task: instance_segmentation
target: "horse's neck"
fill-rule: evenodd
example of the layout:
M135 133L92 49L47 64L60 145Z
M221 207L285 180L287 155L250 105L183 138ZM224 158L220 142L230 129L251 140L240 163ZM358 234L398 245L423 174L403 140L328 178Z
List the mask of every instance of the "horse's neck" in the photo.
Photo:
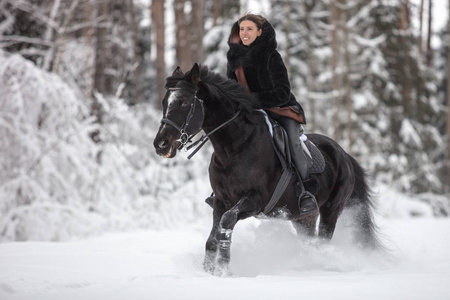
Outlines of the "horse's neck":
M217 131L211 134L210 139L216 152L219 153L223 152L230 153L235 149L243 146L243 145L248 139L252 133L251 127L245 125L244 116L241 114ZM236 113L228 109L224 110L219 108L214 111L207 111L203 129L207 133L209 133L233 118Z

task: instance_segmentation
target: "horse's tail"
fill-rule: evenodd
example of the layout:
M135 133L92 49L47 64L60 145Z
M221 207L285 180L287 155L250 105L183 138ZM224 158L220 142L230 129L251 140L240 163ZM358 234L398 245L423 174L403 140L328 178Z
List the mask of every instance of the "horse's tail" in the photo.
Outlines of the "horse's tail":
M349 200L346 204L346 208L347 208L353 211L353 222L356 242L366 248L373 249L375 250L384 248L378 237L377 231L377 227L374 220L373 212L374 206L372 198L372 192L367 182L367 175L365 171L355 159L350 156L350 159L352 163L355 174L355 183L353 191Z

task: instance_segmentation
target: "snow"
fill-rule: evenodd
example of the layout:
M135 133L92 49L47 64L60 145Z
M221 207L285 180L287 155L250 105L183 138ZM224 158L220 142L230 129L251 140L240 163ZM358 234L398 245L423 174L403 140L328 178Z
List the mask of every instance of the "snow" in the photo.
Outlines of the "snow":
M89 90L90 82L75 75L45 73L18 55L0 51L0 83L2 110L0 130L3 134L0 144L4 154L0 164L7 173L1 173L0 196L0 233L0 300L19 299L47 300L60 299L220 299L279 299L448 299L450 277L450 219L439 219L432 216L448 215L450 205L447 196L426 193L412 197L395 191L394 185L411 188L411 177L423 174L407 174L395 184L391 178L394 171L388 172L384 181L393 185L377 188L377 223L388 250L384 252L365 252L351 243L351 233L342 221L329 244L297 236L290 223L284 221L251 219L238 223L233 234L231 277L215 277L202 271L203 248L211 226L211 209L202 202L211 192L207 179L207 167L211 149L205 146L192 162L186 159L187 153L180 153L175 160L164 161L154 153L151 142L159 123L160 112L144 105L131 108L119 99L96 95L108 114L101 131L104 142L101 146L93 144L88 133L97 128L89 117L89 101L80 90ZM68 41L67 46L75 55L66 54L66 59L76 63L75 74L82 73L85 62L92 60L92 53L81 43ZM402 138L414 145L420 144L424 125L404 121L402 125ZM206 34L207 47L225 47L229 23ZM270 10L270 2L245 1L250 12L267 14ZM388 163L401 171L409 164L406 156L390 154ZM370 67L375 74L383 76L383 60L371 52L366 53L373 58ZM224 56L217 54L208 58L208 65L223 72ZM370 159L371 170L384 164L387 156L382 152ZM167 11L168 33L173 32L173 15ZM168 65L173 65L174 52L169 46L167 56ZM318 57L330 56L329 48L317 49ZM439 133L435 130L427 142L439 143ZM359 39L359 44L374 45L380 40ZM372 103L359 97L356 106L364 107ZM331 95L315 93L314 97L320 100L329 99ZM377 124L387 130L389 122L382 118ZM104 164L96 162L96 153L102 153ZM326 82L331 74L325 72L319 78ZM434 175L424 166L425 178ZM393 93L398 92L391 83Z
M211 151L205 146L193 161L186 160L186 153L180 153L176 160L166 161L157 156L152 145L162 112L148 105L129 107L120 99L95 95L105 111L102 127L94 124L89 112L88 100L81 97L76 88L71 87L56 74L44 72L18 54L10 54L0 49L0 200L0 242L15 241L59 241L82 236L94 235L113 230L129 230L133 228L164 228L172 224L174 220L186 222L202 213L197 204L191 200L196 195L208 196L211 192L207 179L207 168ZM95 144L88 134L98 129L104 143ZM101 162L97 159L101 153Z
M421 139L417 132L409 120L405 119L402 122L402 123L400 131L400 135L406 144L410 144L414 145L418 147L422 147L422 144Z
M388 250L383 253L367 253L351 244L343 227L338 228L334 239L329 243L322 243L302 237L297 237L289 223L282 221L249 219L238 223L233 235L231 277L215 277L204 272L201 267L204 245L209 229L208 220L200 220L196 223L169 230L151 230L122 233L110 233L103 236L86 240L57 243L46 242L0 243L0 300L17 299L49 300L56 299L207 299L240 299L244 296L250 299L273 299L278 296L287 299L437 299L447 299L450 288L450 240L450 220L425 218L387 219L378 216L378 224Z

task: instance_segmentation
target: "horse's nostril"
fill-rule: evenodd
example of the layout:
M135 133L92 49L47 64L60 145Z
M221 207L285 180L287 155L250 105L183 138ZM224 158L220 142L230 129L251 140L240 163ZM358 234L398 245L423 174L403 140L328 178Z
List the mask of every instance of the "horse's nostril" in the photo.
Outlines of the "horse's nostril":
M163 140L158 144L159 148L166 148L169 143L168 140Z

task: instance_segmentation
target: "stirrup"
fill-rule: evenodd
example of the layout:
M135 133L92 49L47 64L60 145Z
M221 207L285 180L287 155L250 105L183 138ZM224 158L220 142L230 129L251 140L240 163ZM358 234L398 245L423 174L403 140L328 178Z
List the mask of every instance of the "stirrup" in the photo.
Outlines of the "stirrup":
M314 196L314 195L307 191L304 191L300 196L298 201L298 205L301 218L310 216L317 215L319 214L319 210L317 202Z

